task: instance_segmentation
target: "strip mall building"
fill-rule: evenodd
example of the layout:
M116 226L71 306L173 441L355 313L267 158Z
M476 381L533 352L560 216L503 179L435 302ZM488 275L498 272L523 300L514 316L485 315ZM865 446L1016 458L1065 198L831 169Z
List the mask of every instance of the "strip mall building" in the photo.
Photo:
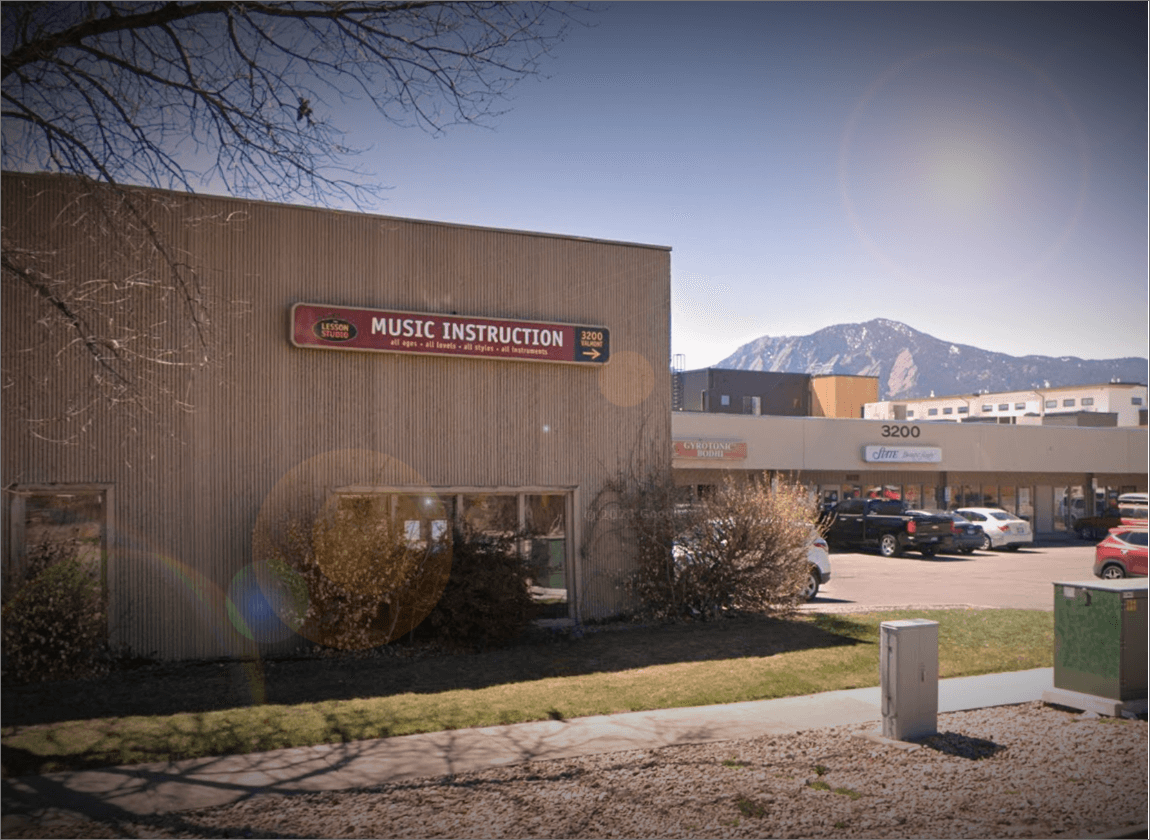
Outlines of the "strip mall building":
M78 415L88 427L48 428L39 419L66 417L89 383L83 347L45 352L44 303L28 284L5 281L3 301L5 569L18 569L31 545L54 530L77 534L102 548L112 643L168 658L247 655L287 641L251 593L253 532L271 504L294 492L324 505L333 497L374 497L399 513L412 540L435 538L455 515L477 526L509 521L539 534L529 550L561 614L590 619L615 614L624 607L619 580L629 561L593 514L606 479L670 449L669 319L670 250L662 247L467 226L144 190L157 232L176 247L211 301L213 364L187 372L158 372L174 400L157 399L154 415L92 411ZM5 240L40 255L39 271L72 270L77 284L107 276L102 243L74 235L76 220L97 210L70 180L5 173L2 193ZM154 262L131 270L142 282L166 269Z
M670 250L662 247L144 190L135 192L149 222L205 303L211 363L184 368L165 364L164 346L142 348L140 365L157 398L138 409L103 410L92 406L93 349L82 346L50 300L48 280L66 273L70 294L159 281L172 266L144 247L126 257L97 232L100 207L74 182L56 176L3 174L4 246L35 269L15 277L6 263L2 303L4 571L19 572L38 541L62 534L89 545L107 591L110 642L164 658L249 656L299 642L255 585L254 536L288 504L372 503L399 519L411 542L433 542L455 518L481 529L511 525L534 533L526 549L555 616L594 621L627 608L622 579L632 566L601 503L610 478L672 466L676 483L699 490L730 476L795 479L817 489L824 501L878 491L939 508L977 502L998 504L1032 518L1039 534L1059 531L1060 511L1089 487L1146 490L1147 430L855 420L874 391L861 377L814 377L808 396L777 377L735 400L721 398L738 379L716 373L699 386L715 391L711 405L752 415L673 410L669 363ZM163 324L173 347L194 346L196 338L179 295L158 295L135 317L141 324Z
M782 478L800 482L816 491L823 503L870 495L904 499L916 507L947 509L969 506L1001 507L1029 520L1039 538L1067 533L1076 517L1092 513L1104 500L1125 492L1147 490L1147 427L1083 427L863 420L850 418L733 415L683 411L672 414L675 483L702 492L732 475L770 480Z

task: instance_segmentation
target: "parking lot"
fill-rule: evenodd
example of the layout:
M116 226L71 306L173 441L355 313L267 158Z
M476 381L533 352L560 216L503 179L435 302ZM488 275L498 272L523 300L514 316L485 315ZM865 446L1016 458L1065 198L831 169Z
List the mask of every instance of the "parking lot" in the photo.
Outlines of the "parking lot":
M1015 551L976 551L969 555L940 555L927 560L916 552L893 558L884 558L875 553L835 552L831 554L832 578L803 610L813 611L850 611L862 608L967 605L990 607L1053 610L1053 581L1099 580L1093 576L1094 542L1085 542L1062 545L1028 547Z

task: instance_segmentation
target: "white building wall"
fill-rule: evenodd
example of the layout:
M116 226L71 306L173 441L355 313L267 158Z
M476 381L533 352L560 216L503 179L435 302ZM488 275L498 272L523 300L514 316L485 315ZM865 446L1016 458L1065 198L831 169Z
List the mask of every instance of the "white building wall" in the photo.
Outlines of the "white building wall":
M1146 407L1147 389L1146 385L1106 384L967 395L955 395L869 403L864 406L863 418L878 420L937 421L957 422L968 419L1007 418L1007 422L1016 422L1019 417L1082 412L1116 413L1118 426L1139 426L1139 412Z

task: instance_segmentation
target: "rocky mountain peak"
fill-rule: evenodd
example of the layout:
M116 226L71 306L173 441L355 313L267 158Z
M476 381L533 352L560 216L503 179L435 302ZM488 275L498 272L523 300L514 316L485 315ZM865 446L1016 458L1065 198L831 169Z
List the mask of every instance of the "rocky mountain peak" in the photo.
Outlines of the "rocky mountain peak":
M714 367L734 369L821 374L844 374L878 376L881 399L906 399L938 395L1019 390L1036 387L1081 385L1119 381L1146 383L1148 359L1136 357L1097 360L1031 355L1020 357L984 350L973 346L940 340L898 321L878 318L866 322L832 325L805 336L763 336L745 344Z

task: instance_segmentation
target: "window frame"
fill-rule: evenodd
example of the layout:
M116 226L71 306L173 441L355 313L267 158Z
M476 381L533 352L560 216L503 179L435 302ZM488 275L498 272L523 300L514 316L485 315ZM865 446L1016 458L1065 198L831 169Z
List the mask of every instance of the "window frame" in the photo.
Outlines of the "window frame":
M499 486L456 485L446 486L392 485L380 486L350 485L333 488L333 494L339 496L386 495L418 496L431 494L450 499L451 517L457 522L463 515L463 496L472 495L513 496L515 501L518 528L524 528L527 516L527 497L538 495L562 495L564 499L564 569L567 585L567 618L557 620L562 623L581 620L583 595L580 579L582 568L579 552L582 541L582 524L575 514L580 509L579 486L553 486L549 485ZM555 619L539 619L538 623L554 623Z
M99 574L100 584L104 597L108 597L108 570L111 554L113 525L115 521L114 485L110 483L94 482L72 483L37 483L16 485L5 489L7 497L6 524L3 547L4 559L4 577L21 572L27 563L26 524L27 509L25 499L31 496L58 495L76 495L86 493L102 493L103 504L100 543L100 565Z

